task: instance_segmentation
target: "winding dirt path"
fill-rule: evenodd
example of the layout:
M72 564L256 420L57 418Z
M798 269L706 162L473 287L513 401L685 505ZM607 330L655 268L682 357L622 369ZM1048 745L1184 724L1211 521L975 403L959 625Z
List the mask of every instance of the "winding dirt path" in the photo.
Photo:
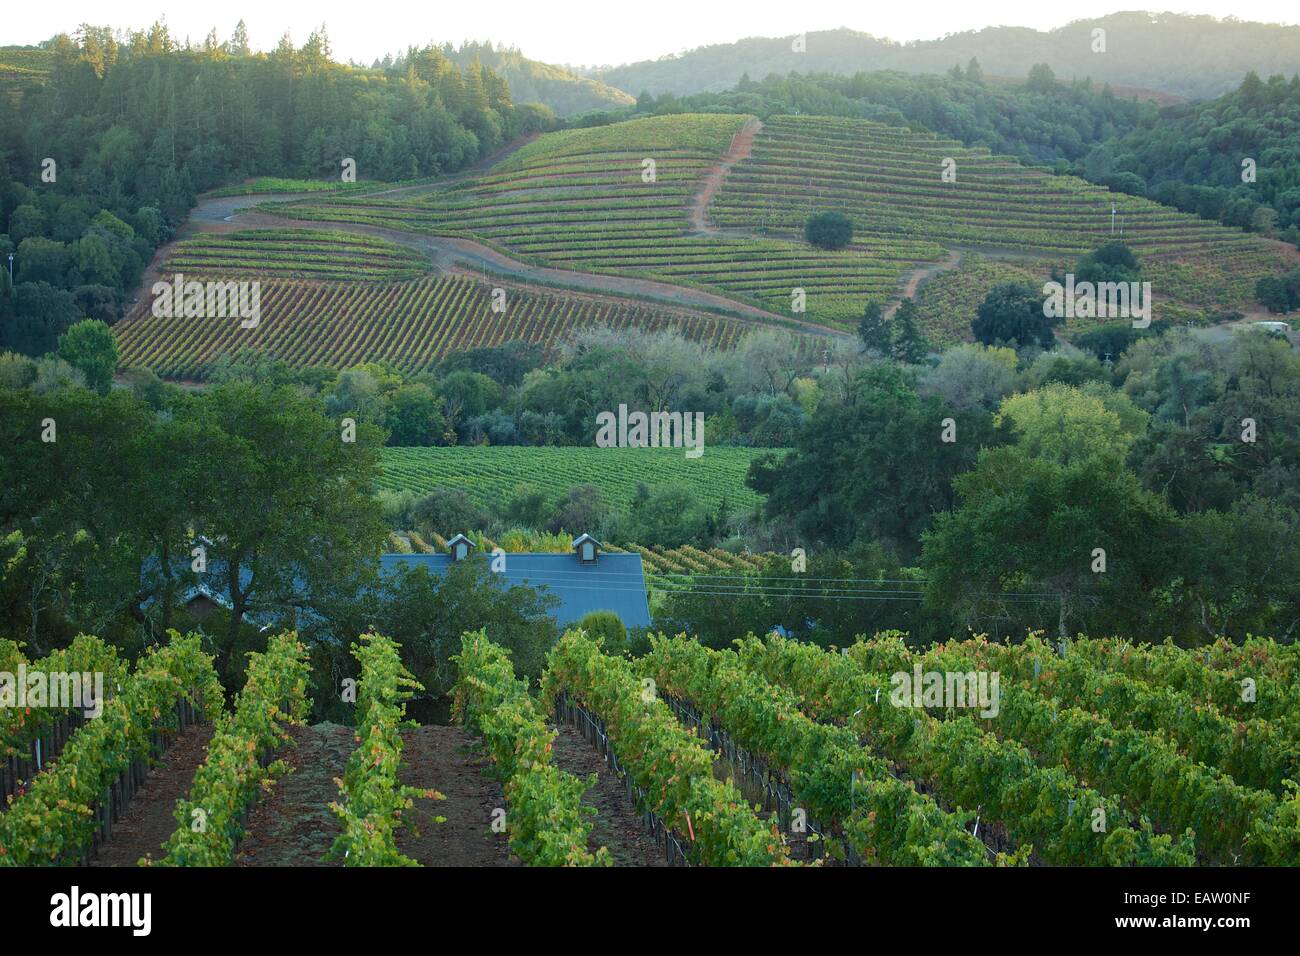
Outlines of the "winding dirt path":
M200 233L220 233L250 229L319 228L383 238L427 255L436 271L443 274L497 275L560 292L575 290L601 296L655 302L682 308L700 310L759 323L766 327L780 326L827 337L852 338L846 331L775 313L719 295L661 281L527 264L481 242L457 237L436 236L366 224L293 219L249 208L267 202L301 202L320 198L284 193L201 198L170 242L156 251L127 314L134 313L162 273L162 265L176 243ZM761 124L754 118L737 133L728 154L709 175L695 202L702 216L730 166L747 156ZM434 183L395 188L370 195L395 195L437 191L470 174L466 173ZM523 146L528 139L518 142L498 156L488 158L491 165Z
M698 234L718 235L720 231L708 220L708 206L721 187L731 168L751 155L755 138L764 125L757 118L751 117L733 137L728 150L706 175L693 200L690 215L691 229Z
M902 290L897 299L887 306L883 313L883 318L888 321L902 304L903 299L914 296L923 284L938 275L957 268L963 259L963 253L957 250L951 250L944 262L933 264L928 264L912 271L907 277Z
M217 233L252 229L321 228L382 238L428 255L436 271L444 274L501 275L525 283L546 287L560 295L571 289L616 298L648 300L678 307L716 312L725 317L747 319L768 326L785 326L827 337L846 338L852 337L842 330L773 313L723 296L655 280L585 272L527 264L481 243L463 238L435 236L359 223L324 222L286 218L259 211L245 211L249 206L286 197L264 195L214 198L198 204L174 242L201 232ZM159 249L144 276L138 295L129 312L134 310L162 272L161 266L172 249L170 244Z
M233 213L222 224L236 223L233 228L324 228L379 237L421 252L429 257L436 271L446 274L466 271L487 275L496 274L562 291L573 289L612 296L648 299L681 307L701 309L761 322L766 325L776 324L799 327L818 334L845 337L843 331L773 313L723 296L656 280L578 271L555 267L531 265L474 240L456 237L434 236L359 223L324 223L286 218L259 211Z

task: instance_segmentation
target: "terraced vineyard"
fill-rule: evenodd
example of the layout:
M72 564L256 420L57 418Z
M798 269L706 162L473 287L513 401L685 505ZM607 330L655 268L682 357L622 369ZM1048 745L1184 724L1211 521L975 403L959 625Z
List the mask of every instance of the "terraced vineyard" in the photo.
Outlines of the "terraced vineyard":
M506 446L383 448L381 488L388 490L408 490L423 494L435 488L459 488L478 505L500 504L524 483L556 498L577 484L594 484L601 489L605 502L625 509L631 502L639 482L654 487L680 482L689 484L699 500L713 508L725 497L733 510L748 509L761 498L743 485L751 460L769 449L706 448L702 458L686 459L682 449L666 448L530 447Z
M384 188L391 184L379 183L347 183L339 180L295 179L262 176L253 178L237 184L216 189L207 194L212 197L221 197L281 193L312 193L361 190L368 191Z
M933 135L863 120L800 116L770 118L755 141L752 156L732 169L712 207L713 219L725 228L766 230L797 236L811 208L834 208L850 216L865 241L930 242L948 248L956 246L994 247L1065 264L1111 237L1112 205L1123 238L1143 260L1165 258L1194 263L1195 277L1165 271L1153 285L1154 294L1180 301L1204 299L1204 292L1216 288L1215 305L1238 306L1257 277L1281 271L1283 261L1277 245L1255 236L1070 177L1060 177ZM942 181L944 159L955 161L955 182Z
M824 205L849 213L862 234L884 238L913 237L947 245L985 245L1067 256L1082 255L1111 236L1111 206L1116 206L1125 241L1140 255L1175 254L1241 244L1241 248L1257 252L1265 246L1259 239L1136 197L1116 193L1072 177L1059 177L935 135L863 120L800 116L772 118L756 139L752 157L738 165L727 178L713 212L719 223L750 227L764 220L773 228L793 233L801 230L810 205ZM942 181L944 158L955 160L955 182Z
M918 320L926 330L931 343L937 347L945 347L971 338L970 321L990 288L1004 282L1031 282L1047 273L1050 267L1041 262L1036 269L1032 263L1000 261L969 252L954 270L937 275L919 289L915 297L918 311Z
M530 143L487 173L420 197L328 196L266 206L278 215L318 221L348 222L475 239L531 262L570 269L658 279L711 291L776 313L849 329L855 326L866 300L896 297L908 271L942 261L948 248L965 247L1019 260L1013 268L1043 278L1050 266L1065 266L1112 235L1112 205L1115 228L1150 267L1156 297L1184 309L1217 310L1247 307L1256 278L1282 271L1286 261L1276 243L1069 177L1060 177L934 135L868 121L821 117L773 117L753 138L752 154L745 155L755 125L743 116L685 115L634 120L605 127L551 133ZM833 208L849 214L856 224L855 242L845 251L820 252L801 241L803 225L812 210ZM706 212L715 225L701 233L692 227L691 202L724 162L733 162ZM969 319L966 313L928 323L940 343L961 336ZM986 292L994 270L988 266L966 273L972 294ZM806 313L795 316L792 295L797 288L806 294ZM940 175L946 158L955 161L956 182L944 182ZM648 160L655 161L653 182L642 178Z
M689 202L748 118L728 115L686 115L635 120L604 127L552 133L533 141L486 174L443 191L412 199L340 197L266 206L278 215L318 221L351 222L478 239L530 261L573 269L660 279L711 291L788 316L853 327L867 298L892 296L904 271L916 262L942 259L942 250L934 243L897 237L868 238L843 252L822 252L803 243L741 235L692 235L689 220ZM792 313L792 291L800 287L807 293L806 313ZM653 182L643 181L646 160L655 161Z
M231 233L206 234L178 243L172 247L164 263L164 271L192 276L224 277L252 275L269 278L289 278L386 281L414 278L429 271L430 262L419 253L383 239L348 233L313 230L250 230Z
M716 548L704 550L687 545L676 548L666 548L658 546L647 548L637 545L629 545L625 550L640 554L648 574L670 575L675 576L708 573L742 574L760 569L772 555L747 553L735 554ZM620 548L609 548L614 551L624 550Z
M712 315L640 304L632 301L551 294L508 287L504 313L492 311L492 286L461 275L399 282L364 282L269 280L261 284L261 321L255 329L243 329L235 319L156 318L145 301L132 316L115 326L121 366L144 365L167 377L202 380L218 357L249 347L294 365L342 368L381 359L408 373L430 369L448 352L518 340L556 346L575 330L594 325L678 330L689 338L722 348L731 346L745 331L745 323Z
M24 90L45 81L48 76L54 57L54 50L35 47L0 47L0 91L16 97Z

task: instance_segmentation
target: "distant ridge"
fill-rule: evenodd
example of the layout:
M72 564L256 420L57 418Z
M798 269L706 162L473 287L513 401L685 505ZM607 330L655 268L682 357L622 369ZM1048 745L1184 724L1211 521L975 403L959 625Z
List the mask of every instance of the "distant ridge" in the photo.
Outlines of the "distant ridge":
M505 78L510 88L512 100L516 103L539 102L549 107L560 117L589 111L614 109L630 105L635 101L632 96L597 79L579 75L565 67L545 63L527 58L519 50L494 47L491 43L468 42L455 49L449 43L443 46L443 53L459 66L466 67L476 58Z
M1134 87L1196 99L1214 97L1238 85L1249 70L1262 75L1300 73L1300 26L1282 26L1203 16L1140 12L1116 13L1043 32L1027 28L999 26L953 34L938 40L902 44L845 28L806 34L806 53L792 52L792 38L751 38L698 48L685 54L611 68L596 74L605 82L638 96L642 92L683 94L731 89L746 74L758 80L772 73L850 73L887 69L916 73L941 73L977 57L985 74L1024 78L1033 64L1047 63L1061 80L1091 77L1095 82ZM1092 52L1092 29L1106 30L1106 53Z

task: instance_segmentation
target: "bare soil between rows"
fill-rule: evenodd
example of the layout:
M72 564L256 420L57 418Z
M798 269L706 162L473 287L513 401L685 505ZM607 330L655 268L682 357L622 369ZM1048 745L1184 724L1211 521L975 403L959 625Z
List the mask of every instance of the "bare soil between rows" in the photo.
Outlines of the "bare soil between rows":
M355 746L354 728L330 723L288 728L292 741L277 754L289 765L289 772L276 780L268 793L262 796L248 818L245 835L236 852L235 865L247 867L309 866L339 865L340 861L326 859L327 855L342 826L328 804L341 799L336 779L343 776L347 760Z
M552 761L558 767L584 780L594 773L597 781L583 795L583 803L596 810L588 846L593 852L602 846L607 847L616 865L656 867L668 865L664 852L647 830L622 781L605 760L570 724L560 724L552 751Z
M212 724L194 724L176 736L171 745L158 763L150 769L143 785L136 793L118 822L114 824L110 838L90 862L91 867L136 866L142 858L160 859L165 855L163 845L179 825L173 814L178 801L188 796L195 774L206 758L208 745L213 733Z

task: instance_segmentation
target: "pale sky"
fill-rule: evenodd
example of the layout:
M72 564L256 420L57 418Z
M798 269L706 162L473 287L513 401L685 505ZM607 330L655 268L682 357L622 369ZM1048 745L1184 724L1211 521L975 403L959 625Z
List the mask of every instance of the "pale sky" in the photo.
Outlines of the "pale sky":
M37 43L59 32L72 32L80 22L142 29L164 14L174 36L199 42L213 26L224 41L242 16L255 49L269 50L287 29L298 46L321 21L326 22L336 59L367 62L414 44L475 39L516 46L532 59L576 65L619 64L752 36L778 36L845 27L900 41L927 39L986 26L1011 25L1047 29L1075 20L1126 9L1143 9L1142 0L1077 1L1052 5L1039 0L929 0L883 3L866 0L461 0L262 0L241 10L239 4L165 3L161 0L59 0L55 3L15 3L0 8L0 45ZM1227 0L1153 0L1148 8L1267 22L1300 23L1300 5L1293 0L1255 0L1247 5Z

